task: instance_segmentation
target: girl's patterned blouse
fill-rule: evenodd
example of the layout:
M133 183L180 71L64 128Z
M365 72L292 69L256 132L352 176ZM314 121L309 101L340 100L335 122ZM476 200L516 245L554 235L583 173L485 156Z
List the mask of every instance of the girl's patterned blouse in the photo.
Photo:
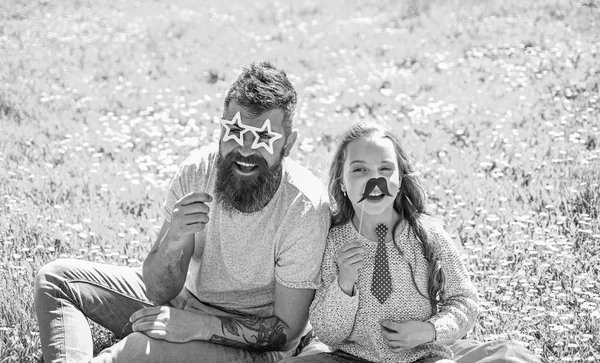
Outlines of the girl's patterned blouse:
M446 276L445 299L438 307L438 313L434 315L429 301L417 291L411 279L409 265L413 267L415 280L419 290L427 297L428 265L423 255L420 242L406 222L401 223L396 232L395 244L391 241L386 243L388 260L392 278L393 292L383 305L372 295L370 289L377 243L359 234L351 222L333 227L330 231L322 265L322 285L317 291L310 309L310 320L318 337L333 349L338 349L373 362L414 362L424 357L435 356L452 359L452 352L445 346L463 337L472 327L478 314L478 299L476 290L454 244L439 222L429 217L424 217L422 221L430 240L437 244L443 270ZM430 322L435 328L436 337L434 341L394 354L385 343L381 335L380 320L400 322L413 320ZM337 254L342 245L357 239L367 250L356 284L356 293L352 297L345 294L338 285Z

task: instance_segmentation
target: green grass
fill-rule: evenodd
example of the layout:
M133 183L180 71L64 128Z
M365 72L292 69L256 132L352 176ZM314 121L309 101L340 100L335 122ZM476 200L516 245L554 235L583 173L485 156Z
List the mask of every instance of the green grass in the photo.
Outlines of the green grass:
M301 138L291 154L324 180L335 138L342 128L359 120L376 120L392 127L417 162L434 212L444 218L450 231L462 245L466 262L482 298L482 310L471 337L482 340L511 337L520 340L547 361L600 361L600 277L600 148L600 7L598 1L475 1L471 0L342 2L279 2L276 7L268 1L239 2L149 1L140 2L71 0L60 2L22 0L0 5L0 279L0 362L34 362L41 355L33 304L32 280L41 265L62 255L139 267L150 247L162 221L161 206L170 177L190 150L216 139L224 92L247 61L266 59L287 70L301 98L296 119ZM103 342L111 337L100 329L93 328Z

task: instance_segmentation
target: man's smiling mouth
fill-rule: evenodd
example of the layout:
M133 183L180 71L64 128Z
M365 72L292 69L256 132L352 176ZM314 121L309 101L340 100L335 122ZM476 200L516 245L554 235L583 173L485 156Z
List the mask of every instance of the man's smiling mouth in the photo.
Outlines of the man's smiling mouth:
M247 163L239 161L236 161L237 169L242 172L245 173L249 173L253 171L257 168L257 165L255 164Z

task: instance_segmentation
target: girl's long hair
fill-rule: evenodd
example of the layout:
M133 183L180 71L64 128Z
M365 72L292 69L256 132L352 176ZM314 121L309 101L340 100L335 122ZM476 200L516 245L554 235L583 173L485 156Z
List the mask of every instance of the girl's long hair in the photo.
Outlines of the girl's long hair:
M330 177L328 186L333 209L333 225L340 225L351 221L355 212L349 199L342 192L341 185L344 165L347 154L348 143L360 138L381 136L391 140L395 149L401 180L401 186L393 205L394 210L399 213L400 217L392 229L393 242L400 254L409 265L413 284L419 293L430 301L433 314L437 313L438 304L445 299L445 275L440 262L438 247L435 243L431 241L423 224L423 217L428 218L429 214L425 209L426 196L415 173L414 161L404 152L397 137L388 130L378 125L372 125L360 123L353 126L343 133L334 155L330 170ZM422 252L428 264L428 288L427 295L420 291L415 280L413 267L397 244L395 234L397 228L403 219L407 220L410 230L421 244Z

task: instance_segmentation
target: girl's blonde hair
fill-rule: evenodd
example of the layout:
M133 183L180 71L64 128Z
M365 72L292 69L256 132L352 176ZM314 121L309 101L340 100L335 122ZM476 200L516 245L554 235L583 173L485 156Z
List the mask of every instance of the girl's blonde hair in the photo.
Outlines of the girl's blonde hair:
M341 135L339 144L334 154L333 160L330 168L329 191L333 209L333 226L351 222L355 212L349 199L344 194L341 188L343 177L343 170L349 143L360 138L377 137L387 138L391 140L394 146L401 180L401 186L394 202L393 207L401 216L392 229L394 244L401 256L405 257L403 253L397 244L395 238L395 231L403 219L407 220L412 232L421 244L423 254L428 264L428 290L426 295L419 290L415 281L413 268L409 261L405 258L410 268L412 282L421 295L429 300L434 314L438 312L437 305L445 299L445 275L440 262L438 247L429 237L427 231L423 225L423 218L430 215L425 209L426 196L415 173L414 161L403 150L397 137L388 130L378 125L360 123L352 126Z

